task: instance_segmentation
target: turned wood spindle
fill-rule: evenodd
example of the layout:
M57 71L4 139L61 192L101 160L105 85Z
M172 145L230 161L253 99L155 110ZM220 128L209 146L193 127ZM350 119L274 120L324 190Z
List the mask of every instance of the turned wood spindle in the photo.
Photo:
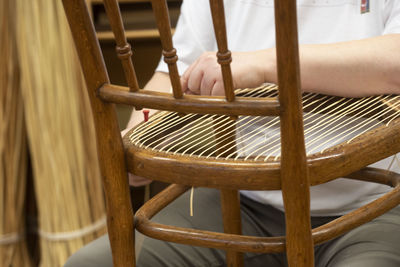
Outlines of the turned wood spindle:
M210 0L210 5L213 22L216 39L217 40L218 50L217 54L218 62L221 66L221 68L223 79L226 98L229 101L233 101L235 98L234 92L232 75L231 71L230 64L232 60L231 53L228 49L227 40L224 9L223 0Z
M169 70L169 74L174 95L175 98L182 98L183 95L181 87L180 78L176 63L178 59L177 55L176 50L173 46L170 21L167 4L166 0L152 0L152 5L156 20L159 32L163 50L162 55L163 53L164 60L168 65Z
M117 46L116 47L117 56L121 60L126 79L131 92L132 91L138 91L139 87L137 79L132 60L132 50L130 45L127 41L124 28L122 19L119 7L117 0L104 0L104 4L107 15L109 19L112 30L114 34Z

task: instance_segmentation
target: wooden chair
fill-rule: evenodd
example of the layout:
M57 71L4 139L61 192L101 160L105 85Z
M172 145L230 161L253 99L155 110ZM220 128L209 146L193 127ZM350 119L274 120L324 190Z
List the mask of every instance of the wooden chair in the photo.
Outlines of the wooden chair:
M153 6L161 36L164 59L168 63L173 90L173 94L151 92L139 90L131 60L132 50L125 37L122 21L116 0L104 0L117 45L116 49L124 68L129 88L110 84L97 39L84 0L63 0L64 5L80 59L92 105L98 141L98 151L107 203L108 227L114 266L134 266L134 227L146 235L163 240L199 246L210 247L227 250L227 262L229 266L241 266L241 252L270 253L286 251L289 266L313 266L313 246L329 240L378 216L399 204L400 200L399 175L391 172L364 167L400 151L400 124L397 97L391 96L372 99L380 110L387 110L378 117L387 123L341 143L312 154L306 154L303 121L302 103L308 96L302 95L300 90L298 49L295 0L275 0L279 90L260 97L246 97L247 92L256 92L249 90L233 91L230 67L231 55L227 47L223 4L221 0L210 0L212 14L218 45L218 60L221 65L227 97L190 96L182 95L176 63L176 52L172 45L166 0L152 0ZM324 183L343 176L359 180L384 184L395 188L391 191L368 205L315 229L310 227L310 205L309 186ZM221 190L224 225L225 233L214 233L201 230L186 229L149 222L151 217L192 186L217 188ZM285 208L287 237L253 237L241 235L238 189L254 190L282 190ZM233 143L237 142L237 121L253 116L274 116L280 120L281 137L280 154L273 156L262 154L244 157ZM174 184L145 204L135 216L135 225L129 197L127 171L149 178ZM128 134L122 142L112 102L163 110L147 123L139 126ZM188 148L187 143L193 143L193 137L188 137L181 147L177 149L175 138L191 125L198 125L200 121L208 126L199 130L215 132L209 144ZM315 113L322 113L329 102L330 110L335 98L330 98L321 104L312 101L303 108ZM168 122L169 127L159 128ZM352 111L353 115L358 116L357 111ZM375 107L370 113L375 114Z

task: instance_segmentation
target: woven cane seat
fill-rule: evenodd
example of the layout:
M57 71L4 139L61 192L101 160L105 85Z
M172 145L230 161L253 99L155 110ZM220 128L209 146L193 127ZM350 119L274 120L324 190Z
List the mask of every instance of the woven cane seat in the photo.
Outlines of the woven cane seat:
M204 114L179 114L175 112L161 111L129 132L125 137L125 144L131 152L147 151L147 157L154 157L153 161L170 161L174 159L184 158L192 168L195 159L198 163L195 168L207 167L207 163L219 167L230 165L245 167L260 165L268 169L273 178L278 175L273 171L278 167L280 159L280 121L279 116L241 116L234 118L227 116ZM355 99L330 96L311 93L303 93L304 127L307 156L309 160L317 164L320 159L329 157L333 160L344 162L346 149L349 145L358 147L366 153L363 143L368 142L375 142L384 145L390 145L390 137L398 127L387 127L399 124L399 96L373 96ZM267 84L257 88L236 90L235 94L242 97L257 98L277 98L277 85ZM314 178L313 184L319 184L324 172ZM371 163L380 159L387 155L377 155L371 157ZM382 137L368 137L378 131L383 132ZM330 179L327 175L323 179ZM201 171L197 176L202 175Z

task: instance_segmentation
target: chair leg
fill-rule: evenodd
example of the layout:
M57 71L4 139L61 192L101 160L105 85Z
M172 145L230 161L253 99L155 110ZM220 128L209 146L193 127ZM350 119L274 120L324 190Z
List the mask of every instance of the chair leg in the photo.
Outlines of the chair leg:
M237 234L241 234L241 227L240 204L240 198L238 190L227 190L223 189L225 190L221 190L221 202L224 230L225 233ZM227 251L226 256L226 262L228 267L239 267L243 266L243 253L235 251Z
M282 183L285 210L286 232L286 253L289 267L314 267L314 249L311 230L310 207L310 200L309 187L295 183L288 184ZM293 177L300 178L295 176Z
M112 252L113 264L114 267L129 267L127 266L136 267L135 259L134 232L133 214L130 201L129 192L127 193L126 186L113 186L114 188L105 187L105 192L107 204L107 225L110 244Z
M135 267L134 228L134 220L127 174L126 170L123 146L119 130L117 123L117 119L114 107L110 105L103 105L103 116L107 116L111 119L101 121L97 124L101 130L97 130L98 140L114 140L114 142L103 142L98 150L102 176L103 186L105 193L107 208L107 220L108 232L112 253L114 267Z
M63 4L75 43L81 64L82 69L84 73L89 97L91 101L97 141L99 145L97 147L106 199L107 209L107 223L110 242L112 249L112 253L114 266L120 267L135 266L133 214L130 199L128 180L126 170L124 152L121 136L117 122L117 116L113 105L104 102L97 97L97 90L104 84L109 83L109 81L99 45L96 36L95 30L88 11L85 0L63 0Z

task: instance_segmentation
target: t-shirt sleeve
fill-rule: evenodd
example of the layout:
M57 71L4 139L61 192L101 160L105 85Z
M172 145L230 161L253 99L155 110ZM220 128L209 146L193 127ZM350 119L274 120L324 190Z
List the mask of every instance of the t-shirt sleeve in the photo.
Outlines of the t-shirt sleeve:
M384 34L389 34L400 33L400 1L398 0L387 0L385 4L385 8L384 12L385 18L385 27L383 33Z
M197 1L183 1L181 8L181 12L177 24L175 32L173 36L173 46L177 49L178 60L177 64L180 75L182 75L189 66L192 63L203 53L212 49L212 44L216 41L214 41L212 25L208 2L203 0ZM156 70L157 71L164 72L168 72L168 67L162 57Z

